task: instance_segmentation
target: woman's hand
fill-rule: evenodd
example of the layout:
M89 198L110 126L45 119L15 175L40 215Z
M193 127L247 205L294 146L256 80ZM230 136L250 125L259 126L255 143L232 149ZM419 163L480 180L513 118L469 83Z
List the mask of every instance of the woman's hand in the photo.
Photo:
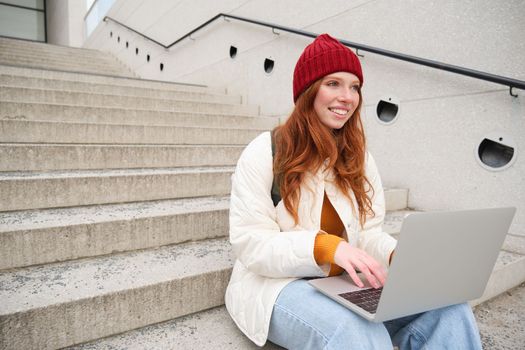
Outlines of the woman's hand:
M374 288L378 288L384 285L386 278L386 274L381 264L363 250L352 246L347 241L341 241L337 247L334 256L334 262L341 267L346 270L349 275L356 285L362 288L364 285L356 273L356 268L363 273L368 281Z

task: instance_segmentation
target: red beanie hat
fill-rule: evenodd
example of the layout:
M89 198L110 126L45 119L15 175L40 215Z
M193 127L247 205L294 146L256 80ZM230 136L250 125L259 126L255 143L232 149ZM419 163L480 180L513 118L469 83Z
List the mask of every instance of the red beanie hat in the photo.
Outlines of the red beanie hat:
M350 49L343 45L337 40L327 34L321 34L311 44L306 47L296 63L293 79L293 97L295 103L300 95L312 84L317 80L329 74L342 71L351 73L355 75L359 78L361 85L363 84L363 78L361 66L357 57Z

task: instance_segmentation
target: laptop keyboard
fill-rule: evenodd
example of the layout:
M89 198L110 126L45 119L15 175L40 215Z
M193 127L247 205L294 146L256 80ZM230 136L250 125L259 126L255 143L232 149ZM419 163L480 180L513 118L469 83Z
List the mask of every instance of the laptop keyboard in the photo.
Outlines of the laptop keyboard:
M373 314L376 312L380 297L383 287L376 289L373 288L339 294L339 296L352 303L357 305L366 311Z

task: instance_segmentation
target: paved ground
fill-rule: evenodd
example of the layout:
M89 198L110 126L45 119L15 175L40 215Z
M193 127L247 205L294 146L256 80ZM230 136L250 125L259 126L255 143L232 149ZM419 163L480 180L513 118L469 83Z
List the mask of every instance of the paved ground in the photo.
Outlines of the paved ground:
M525 282L521 285L504 293L497 297L476 307L474 311L480 330L483 345L483 349L498 350L514 350L525 349Z
M70 350L96 350L125 349L129 350L164 349L233 349L237 350L260 349L248 340L236 327L226 311L222 306L166 322L153 325L90 343L68 348ZM525 282L521 285L495 298L476 307L474 311L480 330L484 350L525 350ZM268 342L264 350L276 350L281 348Z

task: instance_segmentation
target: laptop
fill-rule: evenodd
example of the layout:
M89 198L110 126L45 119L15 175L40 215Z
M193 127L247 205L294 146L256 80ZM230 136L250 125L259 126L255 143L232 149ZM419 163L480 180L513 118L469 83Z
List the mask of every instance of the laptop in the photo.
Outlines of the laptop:
M370 321L381 322L479 298L483 293L515 213L516 207L456 211L416 213L410 214L404 219L395 253L392 260L384 286L378 289L373 289L363 276L364 289L357 287L347 274L331 277L313 279L308 282L324 294Z

